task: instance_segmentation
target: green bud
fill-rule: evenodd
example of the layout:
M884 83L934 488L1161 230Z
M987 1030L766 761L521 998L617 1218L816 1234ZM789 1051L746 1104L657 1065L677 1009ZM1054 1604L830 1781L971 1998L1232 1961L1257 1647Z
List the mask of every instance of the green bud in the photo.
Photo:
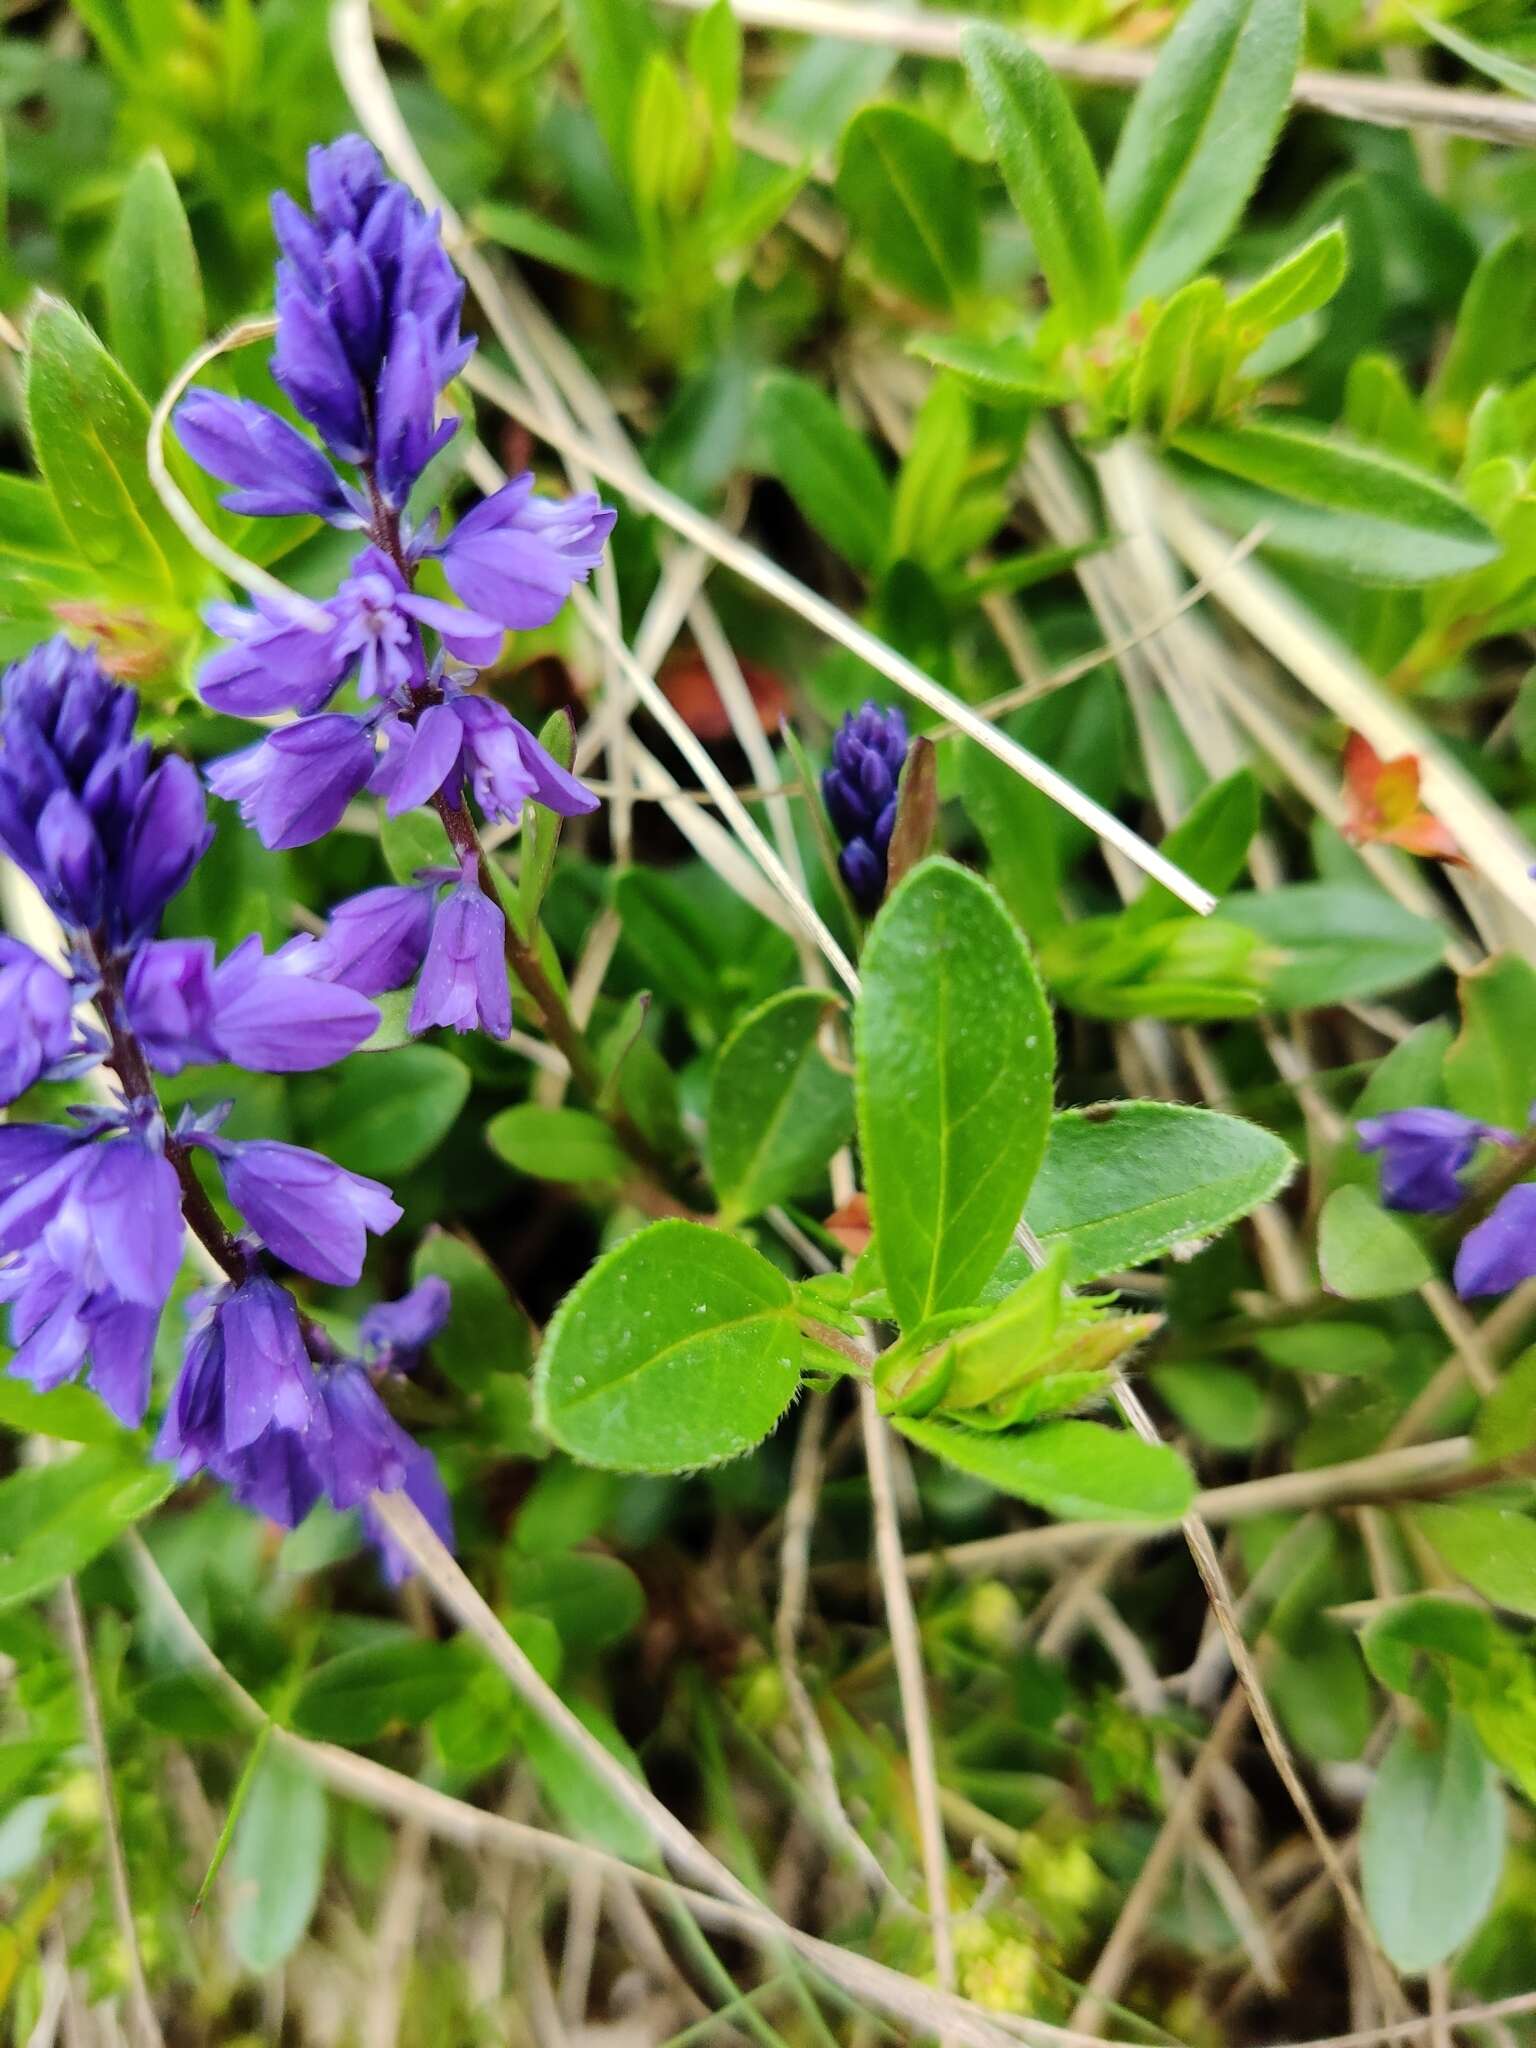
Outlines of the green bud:
M1174 916L1139 929L1130 926L1118 915L1084 920L1054 933L1041 948L1040 965L1055 995L1082 1014L1118 1021L1141 1016L1186 1022L1248 1015L1261 1007L1265 985L1263 943L1256 933L1219 917Z

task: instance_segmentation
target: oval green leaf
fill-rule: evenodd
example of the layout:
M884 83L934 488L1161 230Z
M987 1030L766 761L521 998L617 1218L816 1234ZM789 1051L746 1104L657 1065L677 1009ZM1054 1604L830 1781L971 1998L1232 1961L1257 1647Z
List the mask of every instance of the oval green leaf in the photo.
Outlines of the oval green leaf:
M1400 1728L1383 1759L1365 1804L1361 1834L1361 1872L1365 1902L1386 1953L1400 1970L1419 1973L1442 1961L1475 1931L1491 1904L1503 1864L1507 1814L1496 1774L1466 1717L1453 1712L1443 1733Z
M261 1761L236 1829L229 1864L234 1902L229 1918L230 1941L238 1958L249 1970L262 1974L276 1969L295 1948L307 1928L319 1895L325 1853L326 1809L324 1794L316 1778L289 1757L269 1751Z
M354 1746L376 1740L393 1724L417 1725L464 1687L466 1666L452 1644L425 1639L369 1644L341 1653L312 1673L303 1686L293 1708L292 1725L305 1736Z
M1068 1242L1067 1279L1073 1284L1141 1264L1177 1245L1193 1243L1231 1224L1276 1194L1289 1178L1296 1162L1282 1140L1256 1125L1211 1111L1155 1102L1131 1102L1063 1112L1052 1120L1045 1156L1027 1206L1027 1219L1047 1252L1062 1238Z
M864 987L855 1011L859 1124L867 1188L890 1299L903 1326L973 1302L1007 1246L1044 1152L1051 1111L1054 1041L1048 1005L1027 946L997 895L982 879L944 859L931 859L914 870L887 901L873 927L864 956Z
M850 220L856 241L880 279L923 306L949 311L976 290L980 264L980 217L973 176L940 127L901 105L869 106L857 115L844 134L835 188L838 201Z
M517 1105L498 1114L486 1127L485 1138L496 1155L525 1174L556 1183L617 1185L630 1176L630 1162L609 1126L591 1112L568 1106L549 1108L530 1103Z
M1272 1010L1319 1007L1372 997L1414 982L1440 964L1445 950L1445 933L1436 923L1407 910L1372 885L1321 881L1288 885L1266 892L1240 892L1222 900L1220 915L1257 933L1271 951L1265 970L1266 1006Z
M1016 1433L984 1434L944 1421L895 1418L894 1426L915 1444L957 1468L1060 1519L1177 1523L1194 1499L1194 1479L1187 1465L1170 1447L1146 1443L1130 1433L1092 1422L1065 1419Z
M824 1169L830 1156L850 1135L855 1120L852 1080L828 1064L818 1041L832 999L819 990L799 989L782 993L746 1014L723 1046L712 1075L708 1116L710 1173L726 1222L749 1216L805 1190Z
M635 1234L598 1262L562 1303L547 1331L534 1376L539 1420L558 1445L587 1464L656 1474L687 1470L739 1456L769 1434L795 1394L802 1353L790 1283L758 1252L724 1233L686 1221L668 1219Z
M1433 1266L1406 1224L1380 1207L1364 1189L1354 1184L1335 1188L1324 1204L1318 1220L1318 1259L1323 1282L1330 1292L1349 1300L1382 1299L1417 1289L1433 1276Z

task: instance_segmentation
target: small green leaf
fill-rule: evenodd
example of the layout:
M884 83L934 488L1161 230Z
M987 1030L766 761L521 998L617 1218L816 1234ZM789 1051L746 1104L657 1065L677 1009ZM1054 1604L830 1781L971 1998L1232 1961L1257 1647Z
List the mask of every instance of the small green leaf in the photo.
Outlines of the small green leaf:
M45 1593L66 1576L77 1573L167 1496L175 1483L174 1471L162 1464L147 1465L137 1443L132 1439L94 1447L44 1465L23 1468L0 1483L0 1609Z
M1338 222L1317 233L1231 299L1228 312L1234 327L1261 337L1327 304L1343 283L1348 267L1349 249L1345 229Z
M230 1862L233 1898L228 1935L238 1959L252 1972L263 1975L277 1969L294 1950L308 1926L318 1899L324 1863L326 1828L325 1796L316 1778L286 1755L269 1749L253 1781L234 1838Z
M1383 1373L1391 1366L1395 1353L1391 1337L1371 1325L1344 1321L1327 1321L1257 1333L1254 1346L1267 1361L1285 1370L1349 1377L1368 1377Z
M1414 1290L1433 1277L1432 1263L1406 1225L1380 1207L1362 1187L1347 1185L1335 1189L1324 1204L1318 1220L1318 1260L1324 1284L1330 1292L1351 1300L1379 1299Z
M353 1056L323 1077L309 1077L293 1091L297 1114L307 1140L348 1169L388 1181L409 1171L430 1155L456 1119L470 1091L470 1071L451 1052L434 1046L410 1045L392 1051Z
M1248 927L1266 942L1271 956L1265 971L1268 1007L1274 1010L1311 1008L1370 998L1419 980L1442 962L1446 936L1438 924L1405 909L1378 889L1365 884L1320 881L1288 885L1264 892L1238 893L1223 899L1220 916Z
M531 1103L518 1105L499 1113L486 1127L485 1138L496 1155L524 1173L556 1183L618 1185L631 1175L630 1161L609 1126L590 1112L572 1107L546 1108Z
M24 1381L12 1379L0 1372L0 1423L18 1435L35 1435L84 1444L125 1442L127 1434L97 1396L82 1386L64 1385L41 1393Z
M104 281L110 337L120 361L152 405L206 335L201 275L182 200L163 157L157 149L143 157L128 180L105 260Z
M1489 958L1459 980L1462 1028L1444 1057L1444 1084L1449 1105L1460 1113L1515 1131L1524 1130L1536 1095L1536 1035L1530 1024L1536 1013L1536 969L1513 953Z
M1467 64L1522 98L1536 99L1536 70L1501 51L1493 49L1423 10L1410 6L1408 11L1422 29Z
M1437 1503L1412 1510L1412 1519L1447 1565L1485 1598L1514 1613L1536 1618L1536 1522L1512 1508L1464 1503Z
M949 312L976 291L980 265L980 217L973 176L943 131L920 114L898 105L864 107L844 132L835 187L838 203L849 218L856 245L864 250L880 280L922 305Z
M313 1739L340 1742L352 1747L375 1741L394 1724L417 1726L462 1688L465 1680L464 1662L451 1644L423 1638L365 1645L342 1653L314 1671L305 1681L292 1707L292 1727Z
M962 56L981 107L1008 192L1028 229L1054 305L1071 335L1084 338L1113 319L1120 305L1121 275L1098 176L1089 148L1060 83L1042 60L1020 39L992 26L974 25L961 32Z
M784 486L809 524L855 567L867 571L875 567L885 553L891 525L891 489L867 442L845 419L831 398L807 379L777 370L763 379L758 388L753 418L768 469Z
M1048 405L1066 401L1071 395L1070 387L1040 358L1032 343L1019 339L989 341L960 335L932 334L915 337L908 345L910 351L936 367L951 371L976 394L994 403L1009 397L1033 404Z
M1159 851L1192 878L1219 896L1228 890L1243 870L1249 846L1258 828L1260 795L1257 781L1249 769L1240 769L1203 791L1183 818L1165 838ZM1150 883L1124 912L1125 923L1134 930L1179 912L1183 906L1159 883Z
M532 1334L526 1314L511 1299L497 1271L474 1247L448 1232L435 1230L425 1237L412 1259L411 1278L413 1286L432 1275L445 1280L451 1293L448 1321L431 1346L434 1361L459 1387L476 1392L493 1379L527 1372L532 1362Z
M82 557L111 581L113 591L142 602L178 599L192 605L208 586L208 572L164 511L149 479L146 455L149 412L136 387L82 319L69 307L45 297L31 323L26 388L28 421L38 464L51 489L58 512Z
M633 105L650 56L660 48L660 35L644 0L562 0L568 44L584 88L586 100L615 168L622 176L627 169Z
M944 1421L895 1418L894 1427L923 1449L992 1486L1061 1519L1176 1523L1194 1499L1194 1479L1182 1459L1169 1447L1145 1443L1132 1434L1092 1422L1062 1419L1017 1433L984 1434Z
M567 1650L593 1654L623 1639L641 1624L646 1611L645 1593L635 1576L619 1559L594 1553L572 1552L539 1556L509 1556L505 1566L506 1596L519 1613L539 1615L551 1622Z
M1400 1729L1383 1759L1365 1804L1361 1833L1361 1872L1366 1906L1388 1957L1403 1971L1421 1972L1444 1960L1477 1929L1492 1902L1503 1864L1507 1815L1497 1776L1466 1717L1453 1713L1443 1733Z
M531 800L523 806L523 823L518 880L518 900L523 930L532 932L552 873L563 820L561 814ZM565 770L571 770L575 748L575 727L570 711L562 708L551 714L539 731L538 742Z
M1257 184L1284 120L1301 47L1303 7L1300 0L1197 0L1179 16L1150 78L1133 100L1106 183L1106 203L1127 275L1126 303L1171 291L1193 276L1228 237Z
M1451 341L1433 386L1433 399L1466 409L1488 385L1510 384L1536 365L1536 234L1526 225L1507 234L1483 254L1461 300Z
M1270 517L1275 546L1318 558L1337 573L1387 585L1428 583L1483 566L1498 555L1498 542L1457 496L1432 476L1378 451L1291 420L1255 418L1243 424L1185 428L1174 437L1174 447L1203 465L1256 490L1248 502L1254 518Z
M1523 1352L1503 1373L1495 1389L1483 1402L1472 1433L1478 1457L1492 1461L1518 1456L1536 1444L1536 1345Z
M1295 1163L1287 1147L1271 1133L1244 1121L1201 1109L1154 1102L1131 1102L1063 1112L1052 1119L1045 1155L1026 1208L1027 1219L1046 1250L1064 1238L1068 1245L1068 1280L1074 1284L1143 1263L1175 1246L1197 1243L1273 1197L1289 1178Z
M1262 1437L1269 1410L1264 1390L1250 1375L1236 1368L1207 1361L1198 1364L1172 1362L1152 1368L1147 1376L1158 1395L1198 1440L1220 1450L1251 1451Z
M742 1017L720 1051L711 1080L708 1119L710 1173L726 1222L748 1216L805 1191L822 1174L831 1155L850 1136L855 1121L852 1078L830 1066L819 1042L834 999L814 989L784 991Z
M887 1286L903 1327L974 1300L1011 1236L1043 1154L1050 1114L1055 1045L1048 1007L1027 947L997 896L980 878L940 858L917 867L888 899L873 927L864 955L864 986L855 1011L859 1121L866 1180Z
M1025 784L1009 765L969 738L959 739L959 779L964 804L987 850L989 878L1024 931L1038 943L1061 924L1059 843L1052 828L1050 800Z
M727 1234L690 1222L664 1220L629 1238L599 1261L564 1299L547 1331L534 1376L540 1422L560 1446L587 1464L634 1471L673 1472L715 1463L744 1453L771 1431L796 1391L800 1370L800 1345L790 1282L760 1254Z

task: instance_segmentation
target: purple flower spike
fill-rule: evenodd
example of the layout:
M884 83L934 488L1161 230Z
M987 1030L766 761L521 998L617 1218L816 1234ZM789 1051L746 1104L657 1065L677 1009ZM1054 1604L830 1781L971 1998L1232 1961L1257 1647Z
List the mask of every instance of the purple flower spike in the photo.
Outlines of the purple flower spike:
M447 1282L435 1274L424 1279L406 1295L395 1301L377 1304L364 1313L358 1329L363 1346L371 1353L384 1357L397 1367L401 1358L410 1358L430 1344L446 1324L451 1306L451 1295Z
M73 1040L72 1014L73 992L67 978L20 942L0 934L0 1106L15 1101L50 1068L69 1054Z
M525 472L474 507L436 549L449 584L465 604L511 629L527 630L545 626L557 616L575 583L587 580L599 560L617 515L589 492L559 502L533 494L533 474Z
M273 1254L292 1267L332 1286L350 1286L360 1279L365 1256L367 1233L384 1234L403 1213L384 1184L340 1167L311 1150L275 1141L204 1141L220 1162L230 1201Z
M156 1455L175 1462L182 1479L256 1443L269 1430L304 1434L317 1419L316 1384L291 1294L263 1275L256 1275L223 1292L208 1321L194 1332L156 1446Z
M867 913L879 907L887 881L887 852L896 814L897 788L908 745L908 730L900 710L884 711L872 702L845 716L833 743L831 764L822 777L822 794L828 814L843 845L838 867L857 905Z
M283 850L309 844L335 827L351 800L364 788L374 767L373 737L361 721L343 714L323 714L279 729L252 747L214 762L207 774L215 793L238 803L242 817L269 850Z
M1405 1212L1430 1213L1455 1209L1465 1193L1458 1177L1483 1142L1513 1143L1512 1133L1448 1110L1434 1107L1415 1107L1362 1120L1356 1128L1362 1151L1382 1153L1381 1190L1384 1206Z
M1455 1263L1454 1284L1462 1299L1511 1290L1536 1273L1536 1185L1524 1182L1507 1191L1486 1219L1464 1237Z
M181 402L173 416L178 437L194 461L213 475L238 487L222 496L221 503L232 512L257 517L312 515L340 528L360 525L360 516L349 504L346 491L325 457L286 420L254 401L231 398L195 388Z
M511 1028L510 990L504 952L505 922L500 908L486 897L479 885L473 855L464 861L460 881L437 911L428 952L409 1017L409 1029L416 1034L435 1025L450 1026L461 1033L479 1026L495 1037L505 1038Z
M405 986L417 973L425 956L432 926L434 890L430 885L381 886L344 901L332 910L326 930L315 949L310 972L317 978L338 983L370 997Z

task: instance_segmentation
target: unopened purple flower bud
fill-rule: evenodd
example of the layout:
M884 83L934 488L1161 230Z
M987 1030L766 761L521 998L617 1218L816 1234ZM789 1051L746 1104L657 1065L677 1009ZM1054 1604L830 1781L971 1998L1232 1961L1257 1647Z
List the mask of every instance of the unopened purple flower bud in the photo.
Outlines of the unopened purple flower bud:
M435 425L435 404L438 385L437 370L423 326L413 313L406 312L395 320L378 386L376 478L383 495L394 508L403 507L428 463L451 439L458 423L451 418Z
M1522 1183L1506 1191L1487 1218L1466 1234L1460 1247L1454 1267L1454 1284L1462 1299L1511 1290L1536 1274L1536 1184Z
M442 791L451 791L455 800L462 777L463 729L456 705L445 703L429 706L412 722L396 714L384 720L380 729L386 745L371 776L370 789L387 797L386 810L394 818L425 804Z
M504 951L506 925L501 909L481 891L473 855L464 861L460 879L436 913L430 944L408 1019L413 1034L438 1025L465 1032L478 1026L494 1037L505 1038L511 1027L510 989Z
M449 537L436 548L449 584L466 604L508 628L527 631L550 623L564 606L575 583L586 580L599 561L617 515L588 492L560 502L534 495L531 472L510 481L463 516Z
M171 1076L190 1064L214 1064L224 1057L213 1031L215 951L211 939L153 941L137 949L128 969L123 988L126 1018L154 1067Z
M1430 1213L1455 1209L1465 1193L1458 1178L1483 1142L1513 1143L1512 1133L1439 1107L1414 1107L1362 1120L1356 1128L1361 1151L1381 1153L1381 1195L1386 1208L1413 1213Z
M371 1352L387 1357L393 1364L426 1348L445 1326L451 1307L451 1294L446 1280L431 1274L404 1296L393 1302L380 1302L365 1312L359 1324L360 1341Z
M338 1166L318 1153L277 1141L203 1141L219 1160L229 1200L275 1256L298 1270L332 1286L353 1286L361 1276L368 1232L383 1234L397 1222L403 1212L382 1183Z
M222 496L221 503L234 513L259 517L313 515L341 528L359 524L359 514L350 506L344 487L324 455L285 419L258 403L195 388L181 401L174 416L177 434L189 454L205 471L238 487Z
M223 1292L208 1321L193 1333L155 1450L160 1457L175 1460L183 1478L253 1444L269 1429L305 1434L318 1417L316 1384L291 1294L264 1275L257 1274Z
M139 936L154 930L166 905L183 887L213 839L201 783L192 765L178 755L168 756L148 777L135 803L120 876L120 916L130 935Z
M909 743L906 722L900 710L885 711L871 702L845 716L833 743L832 762L822 777L822 793L828 815L843 845L838 866L857 905L867 912L878 908L887 880L887 851L895 819L898 781Z
M325 932L317 944L311 972L316 978L336 982L370 997L405 986L417 973L425 956L432 925L434 892L430 885L381 886L340 903L331 912Z
M375 756L371 733L359 719L331 712L282 727L249 748L214 762L208 771L208 780L215 793L238 803L243 820L251 825L267 848L278 851L309 844L332 829L372 774Z

